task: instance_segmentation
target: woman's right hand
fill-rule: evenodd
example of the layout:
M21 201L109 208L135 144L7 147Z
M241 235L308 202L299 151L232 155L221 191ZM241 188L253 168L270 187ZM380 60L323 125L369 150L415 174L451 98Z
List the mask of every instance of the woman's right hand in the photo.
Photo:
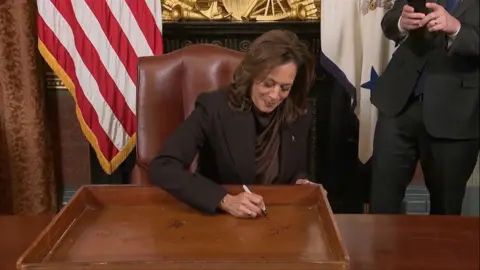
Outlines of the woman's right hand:
M262 208L265 207L263 199L260 195L243 192L237 195L233 195L227 194L223 199L220 207L223 211L227 212L232 215L239 218L254 218L262 215Z

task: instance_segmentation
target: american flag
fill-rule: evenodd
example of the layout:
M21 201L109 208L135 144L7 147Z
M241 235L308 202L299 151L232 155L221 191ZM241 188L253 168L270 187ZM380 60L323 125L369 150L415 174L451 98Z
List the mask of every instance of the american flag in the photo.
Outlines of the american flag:
M378 77L385 69L395 49L394 43L384 37L381 27L381 21L384 15L393 5L393 0L364 0L360 1L356 0L321 0L321 46L322 50L321 61L322 66L345 88L352 98L352 103L356 105L355 112L359 121L359 134L358 159L365 164L372 157L374 132L378 114L376 107L370 103L370 93L375 90Z
M123 162L135 146L136 140L136 90L138 57L163 54L161 0L37 0L38 11L37 22L39 52L68 89L76 102L76 114L83 132L95 151L101 165L106 173L110 174Z

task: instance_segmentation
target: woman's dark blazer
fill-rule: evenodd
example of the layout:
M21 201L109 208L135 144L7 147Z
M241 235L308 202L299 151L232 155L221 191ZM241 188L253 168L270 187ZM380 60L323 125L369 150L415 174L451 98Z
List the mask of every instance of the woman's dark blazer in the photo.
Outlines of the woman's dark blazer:
M254 146L256 135L254 116L252 112L240 112L232 110L228 103L228 88L202 94L197 98L194 110L166 141L160 153L151 163L149 167L149 176L152 183L164 189L180 200L195 208L207 213L215 213L222 198L228 193L220 184L229 184L236 185L243 184L250 185L255 184ZM301 116L290 126L283 124L281 129L280 162L279 178L275 184L293 184L297 179L306 178L308 158L307 149L310 124L310 111ZM196 173L191 173L188 169L198 152L198 165Z

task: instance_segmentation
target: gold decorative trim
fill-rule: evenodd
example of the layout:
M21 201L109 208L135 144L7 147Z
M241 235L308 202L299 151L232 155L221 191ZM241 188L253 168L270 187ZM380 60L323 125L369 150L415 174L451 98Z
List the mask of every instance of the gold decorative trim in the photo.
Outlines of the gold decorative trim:
M269 21L292 20L316 20L320 18L320 12L321 0L162 0L162 19L165 21L196 21L226 20L233 21Z

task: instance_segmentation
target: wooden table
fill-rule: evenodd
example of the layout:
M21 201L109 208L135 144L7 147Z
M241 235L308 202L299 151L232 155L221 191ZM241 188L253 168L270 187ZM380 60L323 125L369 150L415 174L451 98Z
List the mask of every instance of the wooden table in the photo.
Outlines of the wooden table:
M16 261L36 237L52 219L53 215L44 215L40 216L0 216L0 270L16 270Z
M357 270L442 270L478 270L480 265L479 260L479 239L480 219L473 217L425 216L384 216L362 215L336 215L337 222L342 236L352 261L352 269Z
M450 269L455 270L478 270L480 266L479 257L480 252L479 243L479 218L469 217L423 216L384 216L362 215L336 215L341 234L346 245L352 261L352 270L442 270ZM45 227L52 217L46 215L36 217L0 216L0 270L15 270L15 263L17 259L41 230Z

